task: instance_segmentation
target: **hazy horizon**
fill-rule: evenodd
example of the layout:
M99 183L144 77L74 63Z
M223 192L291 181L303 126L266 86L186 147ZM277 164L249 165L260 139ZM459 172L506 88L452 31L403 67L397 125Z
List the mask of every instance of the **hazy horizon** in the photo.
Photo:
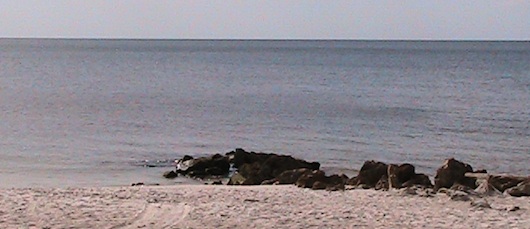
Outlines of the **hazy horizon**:
M227 40L387 40L470 41L530 41L530 1L518 0L506 0L428 1L412 0L396 1L388 0L358 1L338 0L334 1L298 0L258 0L250 2L233 0L220 1L192 0L173 1L169 0L148 1L144 0L117 0L113 1L99 0L86 1L76 0L5 0L0 2L0 18L4 21L0 25L0 38L97 39Z
M251 38L247 39L240 39L236 38L232 39L228 38L161 38L81 38L59 37L0 37L0 39L7 40L9 39L14 40L83 40L106 40L110 41L114 40L119 41L119 40L144 41L142 40L149 41L351 41L384 42L452 42L530 42L530 39L520 40L498 40L476 39L407 39L276 39L272 38L268 39L255 39Z

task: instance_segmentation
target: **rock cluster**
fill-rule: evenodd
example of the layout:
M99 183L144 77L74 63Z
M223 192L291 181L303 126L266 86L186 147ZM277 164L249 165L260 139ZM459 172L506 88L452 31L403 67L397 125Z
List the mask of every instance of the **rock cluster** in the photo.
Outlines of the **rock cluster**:
M388 164L382 162L370 161L366 161L360 169L358 176L348 180L347 184L355 186L360 186L364 188L372 188L386 190L393 188L399 189L402 188L416 186L420 186L426 188L430 188L433 186L428 176L424 174L417 174L413 165L405 163L400 165Z
M344 190L347 185L356 188L372 188L377 190L404 189L404 193L417 193L417 189L427 190L425 196L430 196L430 192L438 192L447 193L453 200L470 200L465 194L488 193L504 193L514 196L530 196L530 177L498 176L487 176L486 182L478 186L476 178L465 174L472 173L483 173L487 175L485 170L474 171L471 165L461 162L453 158L445 160L443 164L436 172L433 184L426 174L416 173L414 165L408 164L389 164L372 160L364 162L357 176L350 178L343 174L326 175L324 171L320 170L320 164L316 162L309 162L286 155L267 153L248 152L239 148L224 155L218 154L206 157L194 158L190 156L185 156L177 162L176 170L164 173L164 177L173 178L182 175L197 179L203 179L215 177L229 178L227 185L257 185L280 184L293 184L302 188L310 188L316 190L327 190L331 191ZM215 184L222 184L218 180Z

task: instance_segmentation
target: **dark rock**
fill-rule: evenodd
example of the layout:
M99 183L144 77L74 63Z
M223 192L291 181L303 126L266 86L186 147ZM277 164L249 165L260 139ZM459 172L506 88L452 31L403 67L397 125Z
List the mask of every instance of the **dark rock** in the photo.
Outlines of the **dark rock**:
M328 184L326 188L327 191L343 191L345 190L345 186L344 183L340 183L338 184L334 184L336 185L330 184Z
M403 184L411 179L416 175L415 172L415 167L410 164L407 163L399 165L389 164L387 168L387 179L386 183L388 187L386 189L390 187L395 188L401 188Z
M398 166L396 173L398 179L400 183L403 183L411 179L412 178L416 175L415 171L415 167L413 165L406 163Z
M240 148L235 149L237 150L228 153L225 155L229 158L229 162L233 164L235 168L239 168L244 164L251 164L257 162L262 163L269 157L274 154L257 153L253 152L248 152Z
M354 186L358 186L359 184L360 183L358 178L356 177L358 176L354 177L353 177L347 180L346 185Z
M518 184L517 186L507 189L506 192L507 193L512 196L519 197L526 196L530 196L530 177L524 181Z
M170 179L178 177L178 174L174 171L168 171L166 172L162 175L166 178Z
M262 167L260 163L259 162L255 162L253 163L248 163L241 165L239 169L238 170L238 174L242 176L246 180L241 184L248 185L258 185L262 183L263 181L272 179L274 177L268 176L262 176L260 172Z
M141 186L146 185L142 182L137 182L139 183L134 183L130 185L132 186Z
M302 168L305 168L313 170L319 170L321 165L317 162L309 162L302 160L293 158L292 156L282 155L271 155L263 164L262 170L262 175L269 175L273 177L280 175L284 171Z
M306 173L299 177L299 179L295 182L296 186L303 188L312 188L314 184L316 181L320 181L321 183L325 183L326 177L324 172L320 170L314 170L310 172L312 173Z
M364 184L370 187L375 187L375 186L380 179L385 175L387 175L387 164L381 162L377 162L372 160L373 161L366 161L361 168L357 177L356 178L356 183L352 184L353 185L357 185Z
M468 187L473 189L476 188L476 179L474 178L465 177L465 173L473 172L472 167L468 164L463 163L453 158L450 158L445 161L443 166L438 169L435 178L435 185L434 189L437 190L441 188L450 188L453 184L457 183Z
M327 182L333 184L346 184L346 183L349 179L345 174L341 174L341 175L334 174L334 175L329 176Z
M325 183L320 181L315 181L312 186L311 189L314 190L322 190L326 189L328 184Z
M238 168L239 174L245 178L244 184L249 185L258 185L263 183L265 181L274 182L270 179L274 179L284 172L286 171L304 168L311 170L318 170L321 165L317 162L309 162L291 157L286 155L268 154L249 152L247 152L241 149L237 149L227 155L233 159L229 159L234 163L234 167Z
M487 182L496 189L501 192L504 192L505 190L516 186L520 183L527 179L528 178L523 177L505 176L497 176L491 175L493 176L489 176Z
M314 190L321 190L325 189L330 191L345 190L345 184L348 179L348 177L344 175L337 175L335 174L330 176L326 176L324 172L320 170L311 170L311 172L304 172L299 178L296 182L296 186L304 188L310 188Z
M177 166L177 173L197 178L203 178L209 176L219 176L228 174L230 166L229 162L228 157L216 154L208 157L202 157L194 159L189 156L184 156L184 158L178 161Z
M222 168L216 167L209 167L211 168L207 168L204 170L206 174L213 176L219 176L226 175L228 172Z
M279 184L295 184L296 182L302 175L311 173L313 170L306 168L299 168L301 169L287 170L283 172L274 179L272 180L276 180L278 183Z
M345 175L343 174L339 175L335 174L326 178L326 190L328 191L332 191L345 190L345 186L346 182L350 179Z
M402 184L402 187L406 187L419 186L425 188L431 188L433 187L432 183L430 179L427 175L423 174L415 174L412 178Z

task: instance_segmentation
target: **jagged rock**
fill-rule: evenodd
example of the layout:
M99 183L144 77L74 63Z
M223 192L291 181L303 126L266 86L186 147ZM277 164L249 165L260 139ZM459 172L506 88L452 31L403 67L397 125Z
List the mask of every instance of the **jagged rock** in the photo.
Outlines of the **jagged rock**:
M476 179L474 178L465 177L465 173L469 172L473 172L472 167L468 164L463 163L453 158L450 158L445 161L442 167L438 168L435 178L435 185L434 189L437 190L441 188L450 188L453 184L457 183L468 187L474 189L476 188Z
M359 172L358 176L351 179L346 182L347 185L357 186L363 184L371 188L375 188L377 190L387 190L390 188L398 188L417 186L422 186L425 188L429 188L433 186L428 176L421 174L416 174L414 166L407 163L399 165L391 164L386 164L382 162L370 161L366 161Z
M249 185L258 185L262 183L263 181L268 180L273 178L269 176L265 177L263 177L260 173L260 171L262 166L259 162L256 162L252 163L248 163L241 165L239 169L238 170L238 175L243 177L244 178L244 182L240 184Z
M324 172L320 170L314 170L310 173L302 174L304 175L300 176L299 179L295 182L296 186L303 188L312 188L315 182L317 181L324 182L324 181L326 177Z
M343 174L339 175L335 174L326 178L327 185L326 186L326 190L328 191L332 191L345 190L345 184L348 180L349 178L345 175Z
M503 192L507 189L514 187L528 178L523 177L505 176L496 176L492 175L488 177L487 182L498 191Z
M174 171L168 171L164 173L163 176L164 177L170 179L178 177L178 174Z
M313 170L305 168L301 168L301 169L288 170L283 172L274 179L275 180L276 180L278 184L295 184L296 182L302 175L311 173Z
M414 176L410 179L402 184L402 187L406 187L419 186L425 188L432 188L433 186L430 179L427 175L423 174L414 174Z
M407 163L399 165L389 164L388 167L387 171L388 183L389 188L399 188L397 189L404 187L403 183L407 182L415 176L415 169L413 165Z
M519 197L526 196L530 196L530 178L526 178L528 179L518 184L517 186L507 189L505 192L512 196Z
M355 179L355 183L354 184L351 180L352 185L357 185L364 184L370 187L375 187L375 186L383 176L387 175L387 169L388 171L387 164L386 164L382 162L377 162L372 160L370 161L365 161L365 162L361 168L358 175Z

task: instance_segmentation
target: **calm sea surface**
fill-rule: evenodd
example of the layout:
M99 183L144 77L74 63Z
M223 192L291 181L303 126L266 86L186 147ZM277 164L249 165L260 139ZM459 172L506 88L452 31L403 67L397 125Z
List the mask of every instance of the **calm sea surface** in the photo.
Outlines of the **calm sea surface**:
M162 172L172 169L171 161L186 154L197 156L225 152L241 147L248 150L280 153L319 162L329 171L357 169L367 160L415 164L418 171L433 175L445 158L453 157L496 173L530 174L530 42L391 42L345 41L186 41L32 40L0 39L0 187L41 187L129 185L134 182L159 183L176 183L161 178Z

